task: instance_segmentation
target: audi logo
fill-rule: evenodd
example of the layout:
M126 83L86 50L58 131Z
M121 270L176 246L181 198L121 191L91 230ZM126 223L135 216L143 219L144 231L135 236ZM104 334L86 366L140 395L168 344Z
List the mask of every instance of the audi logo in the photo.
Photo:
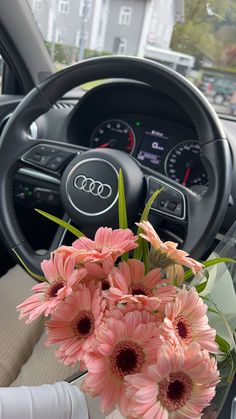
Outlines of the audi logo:
M95 180L92 178L87 178L86 176L82 175L78 175L74 180L74 184L75 188L98 197L103 199L107 199L111 196L112 192L112 189L110 185L101 183L100 181Z

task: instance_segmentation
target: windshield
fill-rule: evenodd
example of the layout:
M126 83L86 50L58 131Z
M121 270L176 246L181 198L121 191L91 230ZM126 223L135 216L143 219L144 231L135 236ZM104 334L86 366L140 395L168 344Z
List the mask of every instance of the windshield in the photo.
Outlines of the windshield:
M236 0L214 0L207 2L200 0L28 0L47 47L57 70L78 61L91 57L106 55L129 55L148 58L168 66L185 76L202 91L213 105L218 113L236 115ZM89 89L95 83L85 86Z

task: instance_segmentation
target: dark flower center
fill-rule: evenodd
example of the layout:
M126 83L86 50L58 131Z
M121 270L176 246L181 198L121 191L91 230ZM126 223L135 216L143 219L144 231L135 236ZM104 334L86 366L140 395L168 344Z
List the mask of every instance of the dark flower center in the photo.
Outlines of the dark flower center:
M142 295L149 296L150 294L150 293L147 287L141 284L131 284L129 287L129 293L133 295L133 296L138 295Z
M80 312L78 316L73 320L72 325L73 328L76 335L78 339L81 339L86 338L92 334L94 330L94 318L91 312L85 310Z
M52 298L56 297L57 293L60 289L64 287L64 285L65 285L63 280L56 280L58 281L54 281L49 287L47 291L47 296L48 298Z
M168 385L167 396L168 396L170 400L175 401L182 398L183 394L184 396L185 387L184 383L178 380L176 380Z
M140 345L134 342L128 341L122 341L116 345L113 352L111 356L111 367L114 374L121 378L122 378L126 375L130 374L134 374L140 371L144 362L145 358L143 350Z
M146 295L146 293L141 289L133 289L132 291L132 295Z
M104 291L109 289L110 287L110 283L106 280L102 280L102 290Z
M188 332L185 323L180 320L177 324L176 326L178 331L178 334L181 336L179 337L186 338Z
M77 324L77 328L79 333L83 335L84 335L88 334L91 329L92 324L91 319L87 317L88 318L84 317L86 318L82 318Z
M161 402L168 410L173 411L179 409L185 405L187 401L191 396L193 387L192 381L189 376L180 371L170 374L168 378L161 381L159 385L159 397Z
M189 321L189 320L182 316L180 316L176 318L176 319L173 323L175 330L180 339L181 340L186 344L190 344L192 341L192 329L191 324Z

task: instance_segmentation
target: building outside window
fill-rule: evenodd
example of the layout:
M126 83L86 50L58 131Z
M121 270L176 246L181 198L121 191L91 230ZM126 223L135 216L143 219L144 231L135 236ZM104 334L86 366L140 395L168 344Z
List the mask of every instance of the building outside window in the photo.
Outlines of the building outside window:
M157 41L158 39L163 37L164 28L164 24L162 23L161 22L158 26L156 34L157 38Z
M120 25L124 25L129 26L131 22L132 8L130 7L122 6L120 10L119 18L118 22Z
M32 10L36 12L38 12L42 11L42 0L33 0L32 6Z
M69 0L58 0L58 10L60 13L67 14L69 13Z
M123 55L126 53L127 47L127 39L123 38L116 37L114 38L113 47L113 52L114 54Z
M91 1L89 0L82 0L80 1L79 12L79 16L88 17L90 16L91 12Z
M55 43L60 44L62 44L63 41L61 31L58 29L56 29L55 32Z
M81 31L77 31L76 35L75 46L78 47L82 46L83 43L83 48L87 48L88 42L88 33L87 31L83 33L83 37L81 37Z

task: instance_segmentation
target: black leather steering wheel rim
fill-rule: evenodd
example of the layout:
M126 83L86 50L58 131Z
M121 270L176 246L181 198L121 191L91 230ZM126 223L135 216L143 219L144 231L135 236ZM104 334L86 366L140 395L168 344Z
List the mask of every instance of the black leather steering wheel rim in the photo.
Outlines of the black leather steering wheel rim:
M210 181L208 190L203 197L198 197L190 191L184 191L188 199L188 212L199 225L194 226L188 225L188 233L184 245L184 249L191 252L194 257L199 257L206 250L218 231L226 212L231 188L231 177L232 165L229 145L218 117L203 95L191 84L184 78L177 73L166 67L148 60L130 57L117 57L104 57L87 60L69 67L55 74L32 90L22 101L7 124L1 137L0 148L0 212L1 216L0 229L3 238L9 250L15 249L31 270L40 273L40 264L42 257L36 254L25 239L17 220L14 208L12 187L14 175L18 166L18 161L27 150L34 145L28 134L31 123L44 113L48 111L61 96L76 86L95 79L119 78L136 80L148 84L155 89L162 90L176 100L190 116L197 130L202 156ZM47 255L42 258L47 257L57 244L56 236Z

